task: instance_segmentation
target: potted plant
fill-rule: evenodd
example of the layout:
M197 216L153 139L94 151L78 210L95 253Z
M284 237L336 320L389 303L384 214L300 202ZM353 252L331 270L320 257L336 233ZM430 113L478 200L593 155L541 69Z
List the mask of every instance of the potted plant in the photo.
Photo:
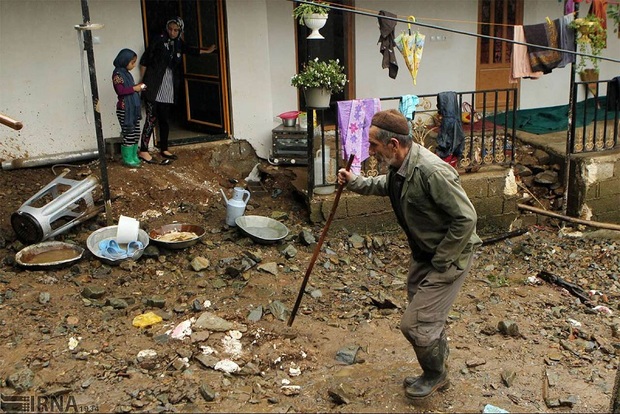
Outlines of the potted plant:
M606 46L606 31L602 26L599 18L594 15L588 15L585 17L576 19L568 26L575 29L578 51L582 53L592 55L592 57L588 56L579 56L577 66L577 70L580 74L589 72L595 73L598 79L599 67L599 59L596 57L601 55L602 51Z
M324 6L325 3L319 0L307 3L301 3L294 8L293 17L297 19L300 25L305 25L313 31L309 34L308 39L323 39L324 37L319 33L319 29L325 25L328 15L329 8Z
M324 108L329 107L329 103L331 98L331 94L342 91L348 80L344 71L344 67L340 64L338 59L334 60L322 61L316 58L304 64L300 73L294 75L291 79L291 85L299 88L303 88L307 106L315 108Z

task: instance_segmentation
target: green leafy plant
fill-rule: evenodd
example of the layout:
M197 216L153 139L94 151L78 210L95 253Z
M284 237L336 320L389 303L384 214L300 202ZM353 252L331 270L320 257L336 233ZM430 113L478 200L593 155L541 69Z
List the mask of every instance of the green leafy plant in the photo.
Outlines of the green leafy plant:
M620 26L620 5L614 5L610 4L607 8L607 15L614 23L614 31L615 33L619 32Z
M296 7L293 12L293 17L297 19L300 25L304 25L304 16L308 14L315 14L328 15L329 8L321 5L326 3L319 1L310 3L301 3Z
M320 61L317 57L303 65L302 71L291 78L291 85L295 87L306 88L324 88L330 90L333 94L343 90L348 80L344 71L344 67L340 64L338 59L326 61Z
M505 276L499 275L498 276L494 275L490 275L486 277L491 283L495 284L496 287L504 287L509 286L509 281Z
M577 66L578 72L581 72L588 67L592 67L597 72L599 72L599 59L596 57L601 55L602 51L606 46L606 30L602 27L600 19L594 15L588 15L583 18L578 18L571 22L569 26L575 29L577 45L579 52L591 55L593 57L585 56L579 56ZM588 61L592 65L588 66Z

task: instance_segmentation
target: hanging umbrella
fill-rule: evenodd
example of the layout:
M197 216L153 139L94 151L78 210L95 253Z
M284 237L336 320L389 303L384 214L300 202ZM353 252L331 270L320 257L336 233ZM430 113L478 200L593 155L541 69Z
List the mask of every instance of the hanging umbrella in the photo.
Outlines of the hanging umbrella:
M415 86L417 74L421 60L424 44L425 36L417 31L412 34L411 29L411 25L409 22L408 29L408 33L404 32L397 36L395 40L396 46L403 56L407 67L411 74ZM414 16L409 16L408 20L415 22Z

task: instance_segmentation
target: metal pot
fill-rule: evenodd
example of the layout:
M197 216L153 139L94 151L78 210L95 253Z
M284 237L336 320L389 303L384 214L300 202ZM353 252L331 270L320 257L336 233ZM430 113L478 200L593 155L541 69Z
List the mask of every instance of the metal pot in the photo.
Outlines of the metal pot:
M205 229L201 226L190 224L183 224L173 223L175 224L170 224L154 229L149 232L149 239L155 244L171 249L183 249L195 245L205 234ZM187 240L177 241L163 241L158 239L164 235L173 232L184 232L195 233L197 236Z
M288 127L293 127L295 126L297 122L297 118L282 118L282 122L283 126Z
M296 126L297 120L299 113L298 111L291 111L280 114L279 117L281 118L283 126L288 127L292 127Z

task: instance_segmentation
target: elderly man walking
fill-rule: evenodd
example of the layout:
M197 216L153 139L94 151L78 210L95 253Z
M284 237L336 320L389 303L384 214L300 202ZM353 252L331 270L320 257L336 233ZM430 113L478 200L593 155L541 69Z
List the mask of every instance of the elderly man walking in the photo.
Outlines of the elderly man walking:
M404 383L406 396L414 400L424 398L449 384L447 362L449 351L445 330L447 316L471 267L475 249L482 243L476 232L477 214L460 183L459 174L455 169L422 146L412 141L407 120L401 113L395 110L386 110L374 114L369 132L369 154L388 165L388 173L375 177L363 177L341 168L338 173L339 184L346 184L348 189L360 194L384 196L389 197L398 222L406 234L411 251L411 259L407 283L409 303L401 319L401 331L412 345L423 372L421 376L405 378Z

